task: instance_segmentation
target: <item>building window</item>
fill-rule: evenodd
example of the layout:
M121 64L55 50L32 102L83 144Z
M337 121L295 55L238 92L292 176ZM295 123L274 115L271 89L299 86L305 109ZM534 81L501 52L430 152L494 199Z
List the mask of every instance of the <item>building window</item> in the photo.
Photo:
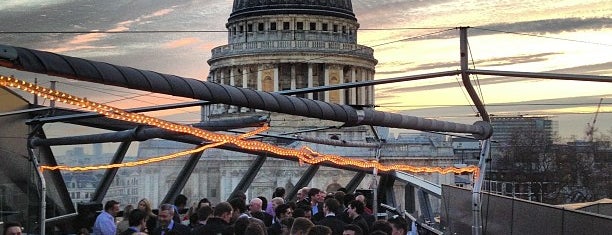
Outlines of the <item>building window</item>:
M309 31L310 30L316 30L316 23L315 22L311 22L310 25Z
M239 26L239 31L241 34L244 33L244 26L240 25L242 26Z
M232 27L232 31L233 35L236 35L236 27L234 27L236 26Z
M248 24L247 27L247 31L249 32L253 32L253 25L252 24Z
M346 34L346 26L342 26L342 33L345 34Z
M338 32L338 25L334 24L333 27L333 32Z
M303 22L297 22L296 26L297 30L303 30L304 26Z
M277 22L271 22L270 25L270 30L277 30L276 23Z
M328 31L328 24L326 23L322 23L322 31Z
M264 31L264 23L258 23L258 31Z
M288 22L283 22L283 30L289 30L290 28L290 23Z

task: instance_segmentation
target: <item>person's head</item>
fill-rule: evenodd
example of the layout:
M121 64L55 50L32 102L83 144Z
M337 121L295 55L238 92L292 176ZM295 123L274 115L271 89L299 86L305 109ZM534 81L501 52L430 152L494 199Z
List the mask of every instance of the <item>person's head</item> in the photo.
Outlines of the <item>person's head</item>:
M344 201L345 206L349 207L348 206L348 205L351 201L355 200L355 195L353 194L346 194L344 197L343 201Z
M273 193L272 196L273 198L278 197L284 198L285 194L286 193L285 188L281 187L277 187Z
M123 216L124 220L127 220L129 218L129 214L134 210L134 207L131 205L127 205L126 207L125 205L123 212Z
M293 211L291 207L287 204L284 204L277 206L275 210L275 214L278 219L281 220L288 217L292 217L293 213Z
M344 205L344 198L346 194L345 193L341 191L338 191L334 193L334 198L339 201L341 206Z
M309 189L308 187L303 187L302 189L298 190L297 194L296 195L298 201L303 199L307 197L308 197L308 193Z
M258 196L257 198L259 198L262 202L262 207L263 209L267 209L268 203L268 201L266 197L262 196Z
M281 222L281 230L282 234L289 234L290 231L295 219L292 217L285 217L287 218L283 218L280 222Z
M360 215L364 212L364 206L363 202L355 200L354 200L350 202L347 208L349 209L347 211L350 218L354 218Z
M253 213L254 212L260 212L262 209L262 205L263 203L261 199L259 198L252 198L249 204L249 211Z
M174 206L170 204L161 204L159 208L158 219L161 225L164 226L168 226L171 222L173 219L175 213Z
M344 226L344 230L342 234L343 235L363 235L363 231L362 230L358 225L354 224L347 224Z
M105 211L115 217L120 210L120 206L119 202L112 200L110 200L106 202L104 208Z
M260 223L255 221L251 221L246 228L244 232L244 234L253 235L265 235L267 234L265 226L263 223Z
M205 198L201 199L198 203L198 205L197 209L199 209L204 206L210 206L208 207L212 206L210 202L207 198Z
M332 235L332 231L329 227L321 225L315 225L308 231L308 235Z
M408 231L408 222L403 217L399 216L394 216L390 218L389 217L388 221L391 225L392 229L392 235L405 235Z
M138 210L133 210L133 211L129 213L128 219L128 223L130 227L139 227L144 228L146 225L146 218L147 216L144 211Z
M356 196L355 199L356 200L363 202L365 205L365 196L362 194L360 194Z
M180 209L184 208L187 204L187 197L185 195L181 194L179 194L174 201L174 205L178 208Z
M272 207L274 211L279 205L285 204L284 201L284 199L280 197L276 197L272 199L271 198Z
M335 199L333 198L329 198L325 200L324 204L323 209L326 215L330 213L337 213L340 207L340 203Z
M230 222L233 210L231 205L227 202L221 202L214 207L213 214L214 216L219 218L223 220L228 223Z
M314 203L318 202L316 198L319 194L321 191L320 189L316 188L311 188L308 192L308 197L310 198L311 202L316 202Z
M375 220L370 229L370 231L374 231L379 230L384 232L387 234L392 234L392 228L389 222L385 220Z
M213 210L210 206L204 206L200 208L199 208L197 212L197 215L198 221L206 221L211 214L212 214Z
M246 205L244 200L238 197L232 198L229 202L233 209L232 221L238 218L242 213L246 212Z
M152 212L152 208L151 203L148 199L144 198L138 202L138 209L143 211L148 215L154 214Z
M310 219L307 219L302 217L298 217L297 219L296 217L291 228L290 233L292 235L305 235L311 227L315 226L314 225Z
M8 222L4 224L4 230L3 235L21 235L22 233L22 227L20 223L16 222Z

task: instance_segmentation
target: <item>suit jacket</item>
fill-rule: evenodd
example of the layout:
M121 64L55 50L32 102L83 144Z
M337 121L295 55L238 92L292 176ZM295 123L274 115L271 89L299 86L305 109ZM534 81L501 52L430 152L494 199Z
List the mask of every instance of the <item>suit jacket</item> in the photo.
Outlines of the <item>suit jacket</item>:
M172 227L171 231L177 232L179 234L190 234L191 230L188 226L178 223L175 222ZM162 227L157 226L151 233L151 235L161 235L162 229Z
M369 227L366 221L362 216L358 215L359 216L355 217L351 223L356 225L360 227L362 230L364 235L365 234L369 234Z
M266 227L270 227L272 224L273 216L263 211L258 211L260 212L255 212L251 213L251 216L255 218L259 219L263 221Z
M121 233L118 234L121 235L131 235L136 232L140 232L136 230L131 227L128 228L128 229Z
M206 224L205 225L196 227L192 233L190 234L197 235L216 235L220 234L227 235L232 235L234 234L234 230L232 225L226 222L219 218L215 217L209 217Z
M327 216L322 219L317 224L322 225L328 227L332 230L332 234L335 235L342 235L344 230L344 222L338 218L334 215L332 216Z

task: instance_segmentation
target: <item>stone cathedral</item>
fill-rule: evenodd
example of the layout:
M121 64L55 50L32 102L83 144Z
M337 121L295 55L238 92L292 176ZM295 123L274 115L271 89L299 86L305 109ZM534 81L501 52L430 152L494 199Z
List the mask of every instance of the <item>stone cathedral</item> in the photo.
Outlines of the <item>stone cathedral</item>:
M234 0L233 9L226 24L228 43L212 49L212 56L208 61L210 68L208 81L240 87L271 92L325 86L353 82L373 80L377 62L372 48L357 44L357 32L359 25L349 0ZM205 152L182 192L193 202L205 197L216 203L227 199L256 156L216 149ZM202 120L243 117L264 114L270 116L270 125L276 133L291 133L304 130L303 135L318 138L362 142L373 139L373 130L369 127L332 128L310 132L306 130L324 127L339 127L343 123L273 113L221 104L214 104L202 107ZM399 162L417 165L451 165L454 158L451 144L442 140L435 140L422 137L411 137L403 140L389 139L383 149L383 161L388 163ZM270 198L275 187L281 186L290 189L300 178L308 166L294 162L268 158L246 193L248 198L263 196ZM140 167L138 173L141 197L149 198L155 204L160 202L187 159L181 158L172 161ZM297 96L321 101L351 105L374 106L374 87L362 87L312 93ZM286 140L264 139L263 140L294 148L306 145L319 152L373 160L376 150L372 148L349 148ZM355 173L322 166L308 186L333 191L347 184ZM176 152L194 147L189 145L163 140L150 140L139 144L138 158L143 158ZM453 175L429 175L425 178L440 183L451 183ZM359 188L368 188L372 177L367 175ZM378 133L384 139L387 133L383 130Z

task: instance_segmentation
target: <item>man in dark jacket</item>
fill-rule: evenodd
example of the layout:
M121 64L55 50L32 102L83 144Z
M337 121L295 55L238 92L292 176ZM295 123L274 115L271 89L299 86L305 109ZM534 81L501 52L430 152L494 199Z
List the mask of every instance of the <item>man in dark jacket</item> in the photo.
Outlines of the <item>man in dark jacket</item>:
M361 216L364 212L364 209L365 205L360 201L354 200L349 203L347 212L348 216L351 220L351 224L355 224L355 225L359 226L364 234L368 234L369 232L369 227L365 219Z
M196 228L192 231L191 235L216 235L220 234L225 235L234 235L234 230L230 222L232 216L233 210L231 205L227 202L221 202L215 206L212 217L209 217L205 225Z
M329 227L332 231L332 235L342 235L344 228L344 222L336 216L335 212L340 208L340 204L335 198L329 198L324 201L323 208L323 212L326 216L320 220L317 224Z
M189 234L191 229L187 226L180 223L176 223L173 218L176 212L174 206L170 204L162 204L159 208L159 213L158 218L159 226L154 229L151 234L154 235L165 235L168 231L172 231L176 234Z
M144 231L146 227L146 213L140 210L134 210L129 214L128 218L128 222L129 228L125 231L119 234L120 235L130 235L134 233Z

